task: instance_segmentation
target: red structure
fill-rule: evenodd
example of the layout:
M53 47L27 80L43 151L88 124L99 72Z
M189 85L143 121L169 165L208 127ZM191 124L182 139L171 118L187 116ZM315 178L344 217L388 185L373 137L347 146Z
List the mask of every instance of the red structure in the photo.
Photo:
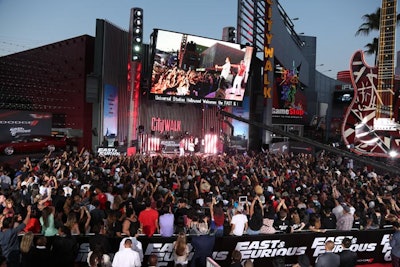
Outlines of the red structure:
M346 71L339 71L337 74L337 80L341 81L345 83L351 84L351 78L350 71L348 70L344 70Z

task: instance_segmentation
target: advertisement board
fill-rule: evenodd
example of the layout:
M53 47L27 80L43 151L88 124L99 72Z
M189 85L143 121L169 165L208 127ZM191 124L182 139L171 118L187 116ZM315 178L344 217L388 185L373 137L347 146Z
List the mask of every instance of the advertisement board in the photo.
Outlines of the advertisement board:
M36 136L34 135L51 136L52 120L52 113L37 112L31 111L9 110L0 110L0 141L11 141L16 139L21 136Z
M110 137L114 137L117 135L118 113L118 88L114 86L107 84L106 84L104 88L104 111L103 136Z
M231 236L215 237L215 242L213 252L210 256L216 263L222 266L229 266L231 262L231 255L234 250L239 250L242 255L242 260L252 259L255 266L273 266L273 262L276 258L280 258L287 266L295 264L300 255L306 255L309 259L311 265L314 266L315 261L318 256L325 252L324 244L328 240L332 240L335 244L334 253L338 253L342 251L341 243L344 238L350 238L352 244L349 249L356 252L358 257L357 261L357 265L361 265L390 263L391 259L391 248L389 242L393 229L383 229L381 230L345 231L338 231L334 230L323 233L316 233L308 231L286 234L274 234L244 235L240 237ZM176 241L176 237L165 238L158 236L150 238L143 236L139 236L138 239L142 244L144 258L143 263L147 263L147 259L149 255L154 254L158 255L158 266L174 266L173 247L173 242ZM79 253L77 259L78 262L85 262L89 251L89 240L90 236L80 236L78 240L80 247ZM118 250L120 238L110 238L109 241L114 251ZM189 257L189 261L192 259L195 252L190 243L195 236L189 235L187 239L190 248Z
M151 84L149 92L150 99L160 101L164 101L177 103L219 105L222 106L240 106L246 91L253 52L253 47L187 34L156 29L153 34L152 55L152 75Z
M307 114L307 106L306 97L303 86L300 81L298 76L300 71L301 65L296 65L294 62L292 67L285 67L275 63L275 89L272 114L273 123L303 123Z

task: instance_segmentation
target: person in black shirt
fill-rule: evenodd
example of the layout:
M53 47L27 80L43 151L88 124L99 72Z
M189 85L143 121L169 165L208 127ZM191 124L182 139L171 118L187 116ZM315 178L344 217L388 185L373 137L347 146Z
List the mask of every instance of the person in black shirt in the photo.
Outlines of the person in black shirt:
M182 199L179 199L178 205L174 215L175 217L174 221L175 227L176 228L175 233L184 232L186 233L186 220L189 210L187 206L187 200L184 198L180 198Z
M105 214L104 210L100 209L100 203L98 200L94 200L92 203L92 204L95 208L90 211L91 220L90 221L90 226L92 227L97 224L100 224L105 218L106 220L106 212Z
M340 253L339 251L340 261L340 267L352 267L356 266L357 262L357 253L350 250L350 247L352 243L350 239L348 238L344 238L342 242L342 247L343 249Z
M47 238L44 236L39 236L36 241L36 246L32 249L32 253L31 257L32 261L31 266L35 266L48 267L52 266L50 261L51 257L51 253L49 249L48 247L47 249Z
M89 246L91 251L93 251L97 249L98 250L102 251L107 254L112 253L111 245L105 232L105 227L104 222L100 222L102 223L93 226L92 231L94 234L89 236Z
M290 232L291 228L291 224L289 218L288 220L288 215L286 210L281 209L279 212L278 217L274 222L273 225L276 230L281 232L286 233Z
M256 196L252 201L251 205L250 206L250 211L248 225L247 234L252 235L256 235L260 233L260 230L263 225L263 206L258 196Z
M79 247L77 242L75 238L71 234L70 229L64 225L59 228L58 232L58 236L55 236L52 245L51 250L53 261L53 266L62 267L69 267L74 266L74 262L78 252Z
M336 217L332 212L331 208L330 207L326 207L323 209L323 213L321 217L321 228L326 229L336 229Z

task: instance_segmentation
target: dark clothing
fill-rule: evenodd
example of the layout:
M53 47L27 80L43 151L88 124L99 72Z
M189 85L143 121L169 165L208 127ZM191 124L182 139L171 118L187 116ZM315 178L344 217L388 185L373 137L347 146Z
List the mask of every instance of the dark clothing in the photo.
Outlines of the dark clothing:
M339 253L340 259L340 267L352 267L356 266L357 262L357 253L347 249Z
M328 215L330 216L322 216L321 219L321 228L324 229L336 229L336 216L333 214Z
M400 258L392 254L391 255L392 266L394 267L400 267Z
M237 263L233 263L229 266L232 267L242 267L241 263L239 262L235 262Z
M115 237L117 233L121 234L122 232L122 221L118 220L110 227L110 225L107 233L109 237Z
M32 256L33 248L32 248L27 252L29 253L22 253L21 251L21 267L27 267L34 266L36 265L32 265Z
M200 235L198 236L193 236L191 242L191 244L194 249L194 254L191 261L190 266L193 267L205 267L206 265L206 258L212 256L212 254L215 242L215 236L213 235Z
M113 252L109 241L107 236L106 236L102 234L96 234L92 236L89 236L89 242L90 250L94 252L95 248L101 248L101 251L104 253L108 254Z
M289 220L288 219L282 220L278 218L279 219L275 219L273 225L276 230L281 231L285 233L290 232L290 227L291 225Z
M259 231L263 225L263 217L261 213L262 212L254 212L253 216L249 219L248 223L248 227L252 230L255 231Z
M318 256L315 263L315 267L339 267L340 265L340 257L339 255L332 252L326 252Z
M56 212L63 212L63 208L66 201L66 197L61 195L56 194L58 195L52 195L52 201L53 205L55 208Z
M137 221L133 221L129 219L125 219L125 221L129 221L129 230L130 236L135 236L137 234L138 230L140 227L140 222L136 220Z
M69 267L74 266L74 262L78 252L78 244L75 238L71 236L56 236L53 241L51 250L53 259L53 266L62 267Z
M396 230L393 234L390 240L391 251L392 265L396 267L399 267L400 265L400 231L398 230Z
M105 214L104 210L98 209L100 208L96 208L91 211L90 210L91 219L90 224L92 228L95 225L101 224L102 220L106 218L106 214Z
M49 249L45 247L33 247L35 248L31 249L31 255L32 265L30 266L35 266L48 267L52 266L50 259L51 259L51 253Z
M175 229L175 233L178 234L181 232L187 233L186 232L186 220L189 209L185 207L183 208L177 208L174 214L175 218L174 221Z

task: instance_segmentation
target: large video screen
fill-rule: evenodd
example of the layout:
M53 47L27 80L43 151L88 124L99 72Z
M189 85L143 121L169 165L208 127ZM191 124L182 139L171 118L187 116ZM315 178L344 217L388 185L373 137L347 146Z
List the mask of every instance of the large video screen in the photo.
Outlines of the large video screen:
M246 90L249 77L253 51L253 47L181 33L157 29L153 31L152 64L152 77L149 95L153 100L179 103L198 104L204 104L226 106L241 106Z

